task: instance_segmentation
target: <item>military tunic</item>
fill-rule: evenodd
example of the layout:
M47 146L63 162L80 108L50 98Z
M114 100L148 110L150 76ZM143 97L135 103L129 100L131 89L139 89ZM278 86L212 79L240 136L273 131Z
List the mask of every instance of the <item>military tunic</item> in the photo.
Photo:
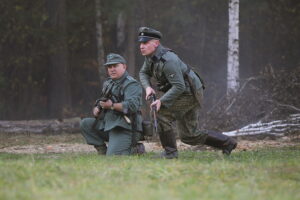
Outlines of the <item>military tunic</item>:
M165 49L162 45L159 45L156 50L153 56L151 57L146 56L142 67L139 74L141 83L145 89L151 85L150 80L152 76L158 83L158 89L168 85L169 85L165 91L162 90L164 93L160 99L162 104L159 113L158 111L159 127L159 133L161 134L172 129L172 122L176 121L179 131L179 135L182 141L190 145L203 144L207 135L198 129L198 113L200 106L201 106L192 93L191 87L187 80L184 77L185 72L188 70L188 66L173 52ZM201 81L195 73L191 70L189 71L189 75L194 85L196 90L203 94L203 90Z
M95 129L91 128L96 118L86 118L81 121L81 125L82 133L85 138L90 145L99 146L103 145L105 141L109 141L107 151L107 155L126 155L130 154L131 149L132 137L132 132L135 131L136 135L138 141L140 134L142 130L142 115L137 111L140 111L142 103L142 88L140 84L126 72L121 78L117 80L112 80L110 77L103 85L103 89L108 85L112 85L111 91L113 97L111 100L115 103L122 103L123 112L119 112L114 110L104 110L101 112L105 112L104 118L99 121ZM125 114L132 120L130 124L127 122L124 116ZM134 123L136 127L132 128L132 123Z

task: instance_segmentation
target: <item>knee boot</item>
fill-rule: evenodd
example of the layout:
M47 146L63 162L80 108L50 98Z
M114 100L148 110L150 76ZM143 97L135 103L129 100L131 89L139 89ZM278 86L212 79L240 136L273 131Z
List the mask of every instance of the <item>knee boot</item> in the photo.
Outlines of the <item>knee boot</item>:
M141 155L146 153L146 151L145 147L143 143L137 143L136 146L131 147L131 154L134 155Z
M162 158L170 159L177 158L178 158L178 154L176 141L176 137L172 130L170 131L160 132L159 135L162 146L164 148L164 152L159 156Z
M212 131L208 131L208 134L206 139L204 143L204 144L217 148L222 149L223 154L230 155L231 151L236 148L237 144L236 140L219 132Z
M105 144L98 146L94 145L94 147L97 151L99 155L106 155L107 149L107 148L106 144Z

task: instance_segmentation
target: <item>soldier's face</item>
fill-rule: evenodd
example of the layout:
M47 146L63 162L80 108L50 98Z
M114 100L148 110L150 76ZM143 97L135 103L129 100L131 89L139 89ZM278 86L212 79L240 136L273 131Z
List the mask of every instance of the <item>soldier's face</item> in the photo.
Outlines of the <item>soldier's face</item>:
M141 53L143 56L147 56L152 55L155 51L159 44L159 40L150 40L144 43L140 43L140 49Z
M126 70L126 65L124 64L118 63L120 64L111 65L107 66L108 73L111 78L114 79L118 79L122 77Z

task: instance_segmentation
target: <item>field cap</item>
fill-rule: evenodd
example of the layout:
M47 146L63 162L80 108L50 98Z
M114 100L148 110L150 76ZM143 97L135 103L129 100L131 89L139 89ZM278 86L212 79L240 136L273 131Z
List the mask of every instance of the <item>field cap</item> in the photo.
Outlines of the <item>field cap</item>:
M139 29L138 42L143 43L148 41L154 39L160 40L162 37L162 33L152 28L146 27L140 27Z
M105 64L103 65L105 66L117 64L119 63L126 64L126 61L121 55L113 53L111 53L107 55L107 59Z

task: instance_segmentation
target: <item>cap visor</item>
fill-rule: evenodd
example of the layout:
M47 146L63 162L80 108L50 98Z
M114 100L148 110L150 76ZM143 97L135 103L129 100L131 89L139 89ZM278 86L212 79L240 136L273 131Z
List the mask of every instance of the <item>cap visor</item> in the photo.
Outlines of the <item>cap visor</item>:
M104 66L113 65L121 63L119 62L108 62L104 64Z
M147 42L150 40L155 39L156 39L156 38L145 36L139 36L138 38L138 42L142 43Z

